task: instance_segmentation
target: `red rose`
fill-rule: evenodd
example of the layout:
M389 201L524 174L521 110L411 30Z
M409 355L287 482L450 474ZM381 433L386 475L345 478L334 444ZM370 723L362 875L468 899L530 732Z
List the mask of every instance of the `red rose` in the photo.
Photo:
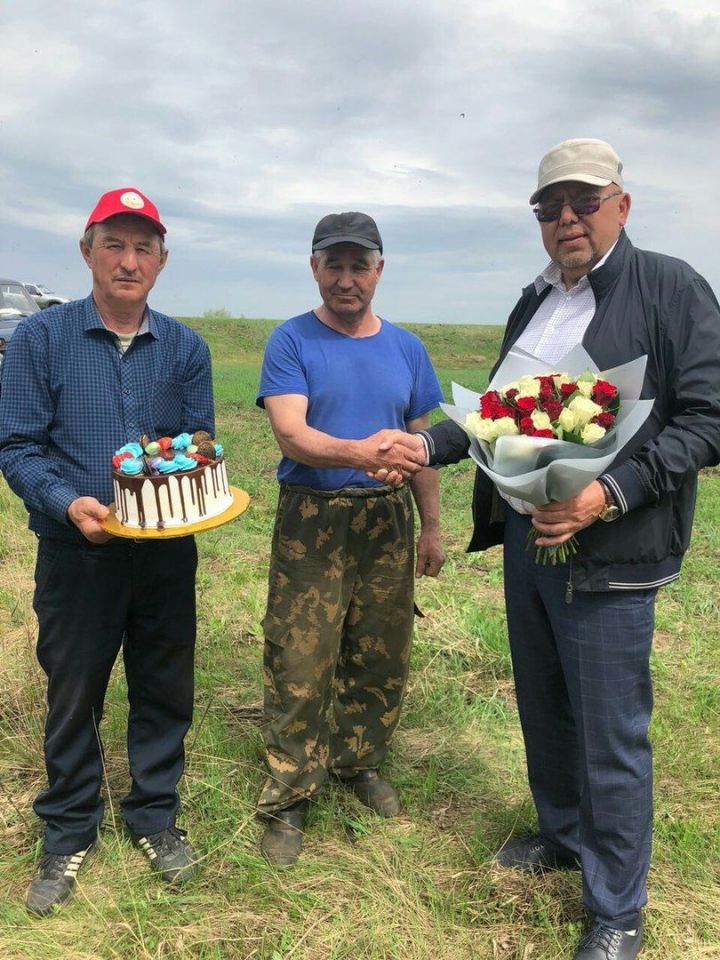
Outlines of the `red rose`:
M597 424L606 429L614 426L615 420L615 416L609 412L605 411L593 418L591 422Z
M555 391L553 385L548 385L542 384L540 390L539 395L539 399L544 402L554 399L555 395Z
M509 417L514 419L515 415L515 412L512 407L507 405L501 404L496 407L496 419L504 417Z
M512 389L507 390L505 394L505 399L511 400L517 395L519 391L515 388L510 388Z
M554 438L554 434L552 430L548 429L542 429L538 430L534 430L531 435L537 437Z
M617 397L617 388L609 382L600 379L594 386L591 397L594 402L601 406L606 407Z
M521 412L526 413L533 411L536 407L536 400L532 397L521 397L515 401L518 408Z
M543 403L542 408L548 415L551 421L556 421L564 408L562 402L555 400L548 400Z
M534 433L535 429L532 419L530 416L521 418L519 424L519 428L522 434L527 435L531 435Z
M495 419L496 415L495 411L497 407L501 402L501 397L497 391L489 391L480 397L479 406L480 413L483 418Z
M573 383L561 384L560 389L561 395L563 400L567 399L575 393L577 389L576 383L572 382Z

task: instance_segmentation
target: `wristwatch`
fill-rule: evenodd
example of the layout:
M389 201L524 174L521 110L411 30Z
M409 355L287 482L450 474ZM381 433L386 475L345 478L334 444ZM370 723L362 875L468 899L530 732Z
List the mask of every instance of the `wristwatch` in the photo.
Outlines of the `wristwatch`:
M613 494L607 485L601 480L599 480L604 492L605 498L605 503L603 508L597 518L605 522L611 522L617 519L621 516L621 512L615 501Z

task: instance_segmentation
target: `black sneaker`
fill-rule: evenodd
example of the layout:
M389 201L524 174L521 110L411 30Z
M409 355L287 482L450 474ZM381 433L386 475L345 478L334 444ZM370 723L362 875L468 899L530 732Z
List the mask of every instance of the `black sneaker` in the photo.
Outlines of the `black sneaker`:
M61 854L43 853L27 894L26 905L29 912L39 916L48 916L55 908L69 901L74 893L78 872L88 858L95 852L97 843L93 842L87 848L72 854Z
M582 939L574 956L573 960L634 960L641 948L643 936L642 923L639 922L637 929L629 931L616 929L596 919L591 929Z
M147 856L153 869L159 872L163 880L172 883L182 883L195 875L198 869L198 856L187 839L187 832L173 826L155 834L144 836L134 836L133 841Z
M539 834L532 834L508 841L498 852L495 857L495 861L502 867L528 871L542 872L547 870L580 869L580 863L578 857L568 851L560 850Z

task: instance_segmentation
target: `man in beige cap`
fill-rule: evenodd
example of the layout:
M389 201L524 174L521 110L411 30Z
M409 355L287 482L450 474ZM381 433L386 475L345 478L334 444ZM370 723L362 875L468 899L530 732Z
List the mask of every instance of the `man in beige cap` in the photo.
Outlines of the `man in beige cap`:
M624 231L631 206L618 156L610 144L594 139L573 139L553 147L540 163L537 188L530 197L550 262L536 281L525 289L508 322L500 359L515 345L543 359L551 371L571 348L581 342L601 371L644 355L648 358L642 397L656 399L652 414L606 473L570 500L536 508L518 501L503 502L480 470L475 489L473 551L504 542L506 608L518 704L526 749L529 780L538 815L538 832L508 841L496 857L500 865L523 870L582 869L584 901L594 921L575 953L575 960L630 960L640 951L652 828L652 765L648 729L653 701L649 667L655 596L658 588L676 579L690 538L698 470L720 461L720 308L707 282L683 261L634 248ZM429 464L455 462L468 454L468 436L450 420L414 437L425 439ZM579 551L569 562L543 567L525 547L531 525L541 535L536 544L551 547L577 535Z

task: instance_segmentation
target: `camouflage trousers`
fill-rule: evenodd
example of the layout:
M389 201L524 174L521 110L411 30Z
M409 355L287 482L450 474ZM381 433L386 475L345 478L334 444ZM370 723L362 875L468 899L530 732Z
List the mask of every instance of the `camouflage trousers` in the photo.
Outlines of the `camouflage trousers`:
M268 602L264 623L264 733L269 774L258 802L259 812L266 815L316 793L331 772L343 778L380 765L398 722L407 679L413 627L414 599L414 521L409 489L357 488L329 491L282 486L280 492L272 544Z

